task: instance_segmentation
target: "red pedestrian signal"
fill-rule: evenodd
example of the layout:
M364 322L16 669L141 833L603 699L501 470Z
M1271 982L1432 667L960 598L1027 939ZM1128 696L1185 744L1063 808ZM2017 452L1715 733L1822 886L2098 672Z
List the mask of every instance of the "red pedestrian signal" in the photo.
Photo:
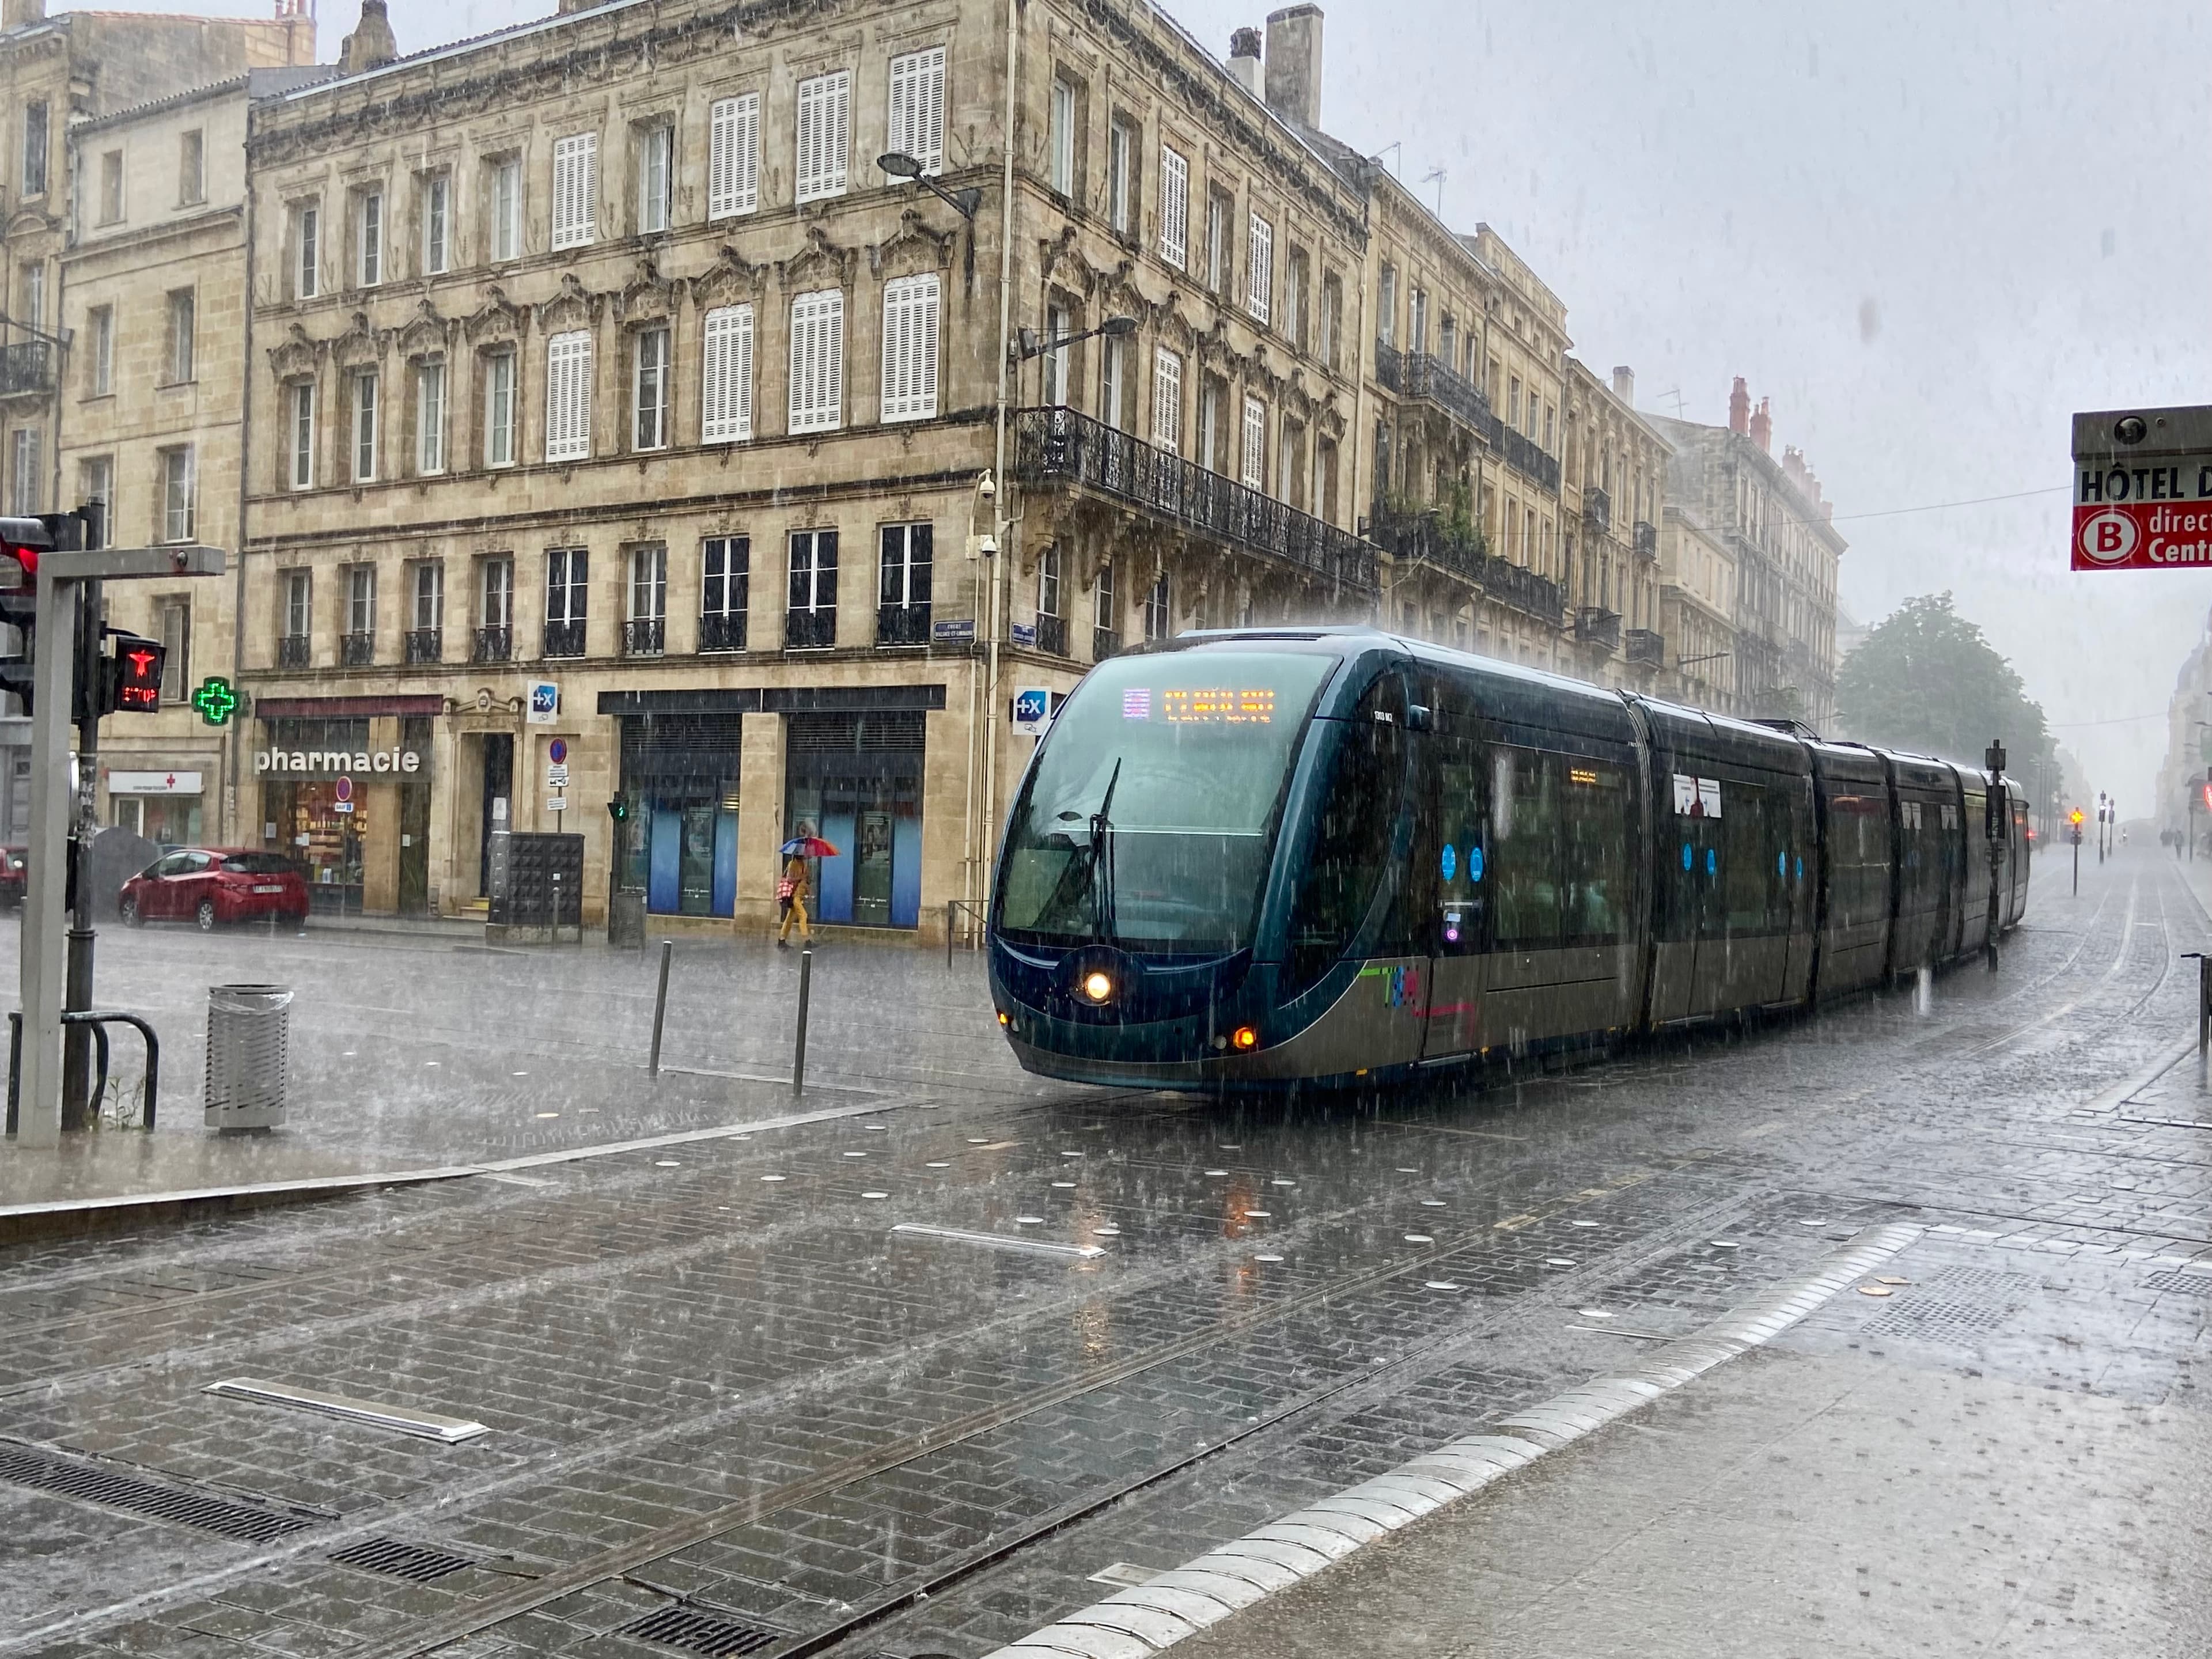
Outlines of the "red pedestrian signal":
M101 713L155 713L161 708L161 691L166 660L166 647L162 643L126 634L118 638L114 656L110 659L107 681L109 693Z
M21 714L33 713L34 631L37 620L36 575L40 553L55 550L57 539L50 525L37 518L0 518L0 623L16 631L12 648L0 648L0 691L14 693L19 700Z

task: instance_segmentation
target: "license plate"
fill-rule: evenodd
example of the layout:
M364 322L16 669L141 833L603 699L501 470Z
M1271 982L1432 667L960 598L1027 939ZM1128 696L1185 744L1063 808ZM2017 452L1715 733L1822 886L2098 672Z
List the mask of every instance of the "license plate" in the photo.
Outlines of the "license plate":
M281 884L258 884L252 887L252 891L256 894L280 894L283 890Z

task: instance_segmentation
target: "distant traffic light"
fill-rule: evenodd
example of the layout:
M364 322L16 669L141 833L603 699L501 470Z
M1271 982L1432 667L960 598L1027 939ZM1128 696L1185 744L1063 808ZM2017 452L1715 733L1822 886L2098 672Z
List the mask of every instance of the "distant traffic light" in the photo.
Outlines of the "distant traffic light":
M14 648L0 655L0 691L12 692L20 699L21 712L27 715L33 712L34 635L37 618L36 574L40 554L55 549L53 535L45 522L36 518L0 518L0 622L19 632Z

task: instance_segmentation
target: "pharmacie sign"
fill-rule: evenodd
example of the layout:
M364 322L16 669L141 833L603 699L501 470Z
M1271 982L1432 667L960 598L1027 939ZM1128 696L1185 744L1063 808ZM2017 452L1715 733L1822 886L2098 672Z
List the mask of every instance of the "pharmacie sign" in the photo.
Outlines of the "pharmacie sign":
M2075 571L2212 568L2212 407L2188 407L2076 414L2074 418L2074 466L2071 567Z
M423 770L426 762L421 751L396 746L372 750L300 750L270 747L258 750L254 756L255 772L261 776L329 780L348 775L359 780L382 775L414 775Z

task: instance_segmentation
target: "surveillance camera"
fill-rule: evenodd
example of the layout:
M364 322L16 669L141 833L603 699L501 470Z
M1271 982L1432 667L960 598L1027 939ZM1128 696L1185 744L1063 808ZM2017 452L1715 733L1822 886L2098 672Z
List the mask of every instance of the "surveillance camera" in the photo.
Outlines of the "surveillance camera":
M987 532L979 539L978 550L984 556L995 556L999 550L998 542L994 535Z
M977 487L977 492L981 499L987 501L994 500L997 494L997 487L990 471L985 471Z
M2121 443L2130 445L2140 443L2147 434L2148 428L2142 418L2136 416L2128 416L2117 422L2113 429L2115 438Z

